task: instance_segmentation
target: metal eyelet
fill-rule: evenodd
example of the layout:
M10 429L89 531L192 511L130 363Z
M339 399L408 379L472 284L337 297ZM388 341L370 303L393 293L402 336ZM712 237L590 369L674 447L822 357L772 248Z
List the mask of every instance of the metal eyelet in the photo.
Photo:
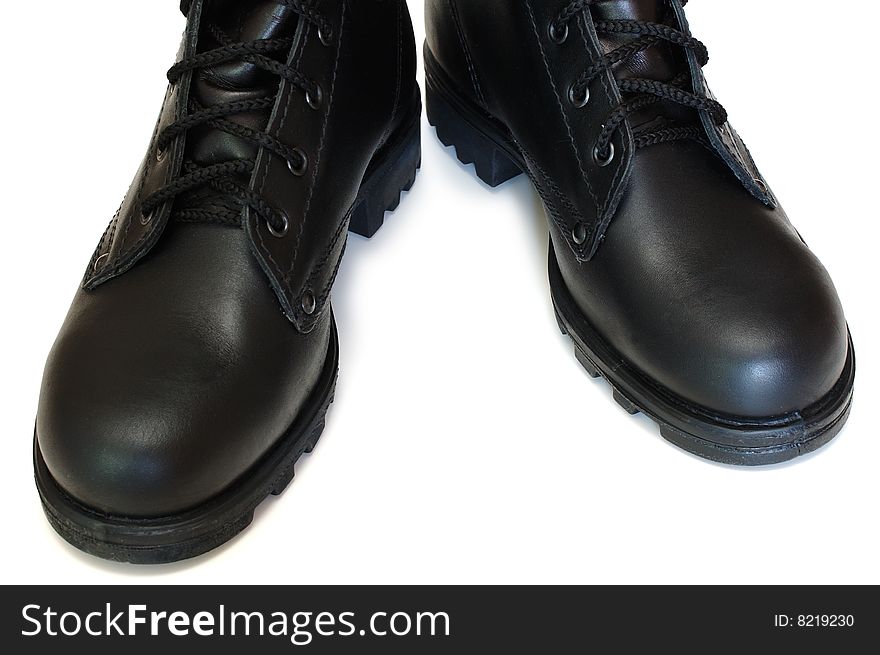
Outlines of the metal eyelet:
M318 36L320 41L324 46L328 46L332 45L334 36L332 28L327 27L327 29L321 28L318 29Z
M288 160L288 168L292 174L299 177L304 175L308 168L309 163L306 154L298 148L294 150L299 160L299 164L292 160Z
M769 194L769 190L766 184L762 179L758 178L754 178L753 182L760 191L765 194Z
M101 255L96 259L93 266L93 270L96 272L100 270L104 265L109 258L109 252Z
M310 290L306 290L301 299L301 307L304 313L310 316L315 313L317 306L316 299L313 292Z
M551 40L558 45L563 44L567 39L569 35L569 30L568 23L562 23L561 25L555 21L554 21L549 24L548 33Z
M145 226L149 224L153 219L155 210L151 210L151 211L145 214L142 211L140 218L140 223Z
M569 87L568 98L571 104L578 109L582 108L588 104L590 97L590 90L588 86L583 86L583 91L579 95L575 84L573 84Z
M283 238L288 234L290 226L290 221L286 214L282 213L280 215L282 219L283 223L280 229L275 228L270 221L266 221L267 228L271 235L276 238Z
M156 150L156 159L159 163L163 162L166 157L169 148L167 145L164 147L160 147L157 143Z
M578 245L582 245L587 239L587 228L585 224L579 221L572 230L571 234L573 242Z
M593 157L593 161L600 167L605 167L612 163L615 157L615 148L613 143L609 143L609 149L606 157L602 157L598 147L594 147L592 155Z
M306 102L312 109L316 110L320 108L323 103L323 91L321 86L316 83L313 88L306 92Z

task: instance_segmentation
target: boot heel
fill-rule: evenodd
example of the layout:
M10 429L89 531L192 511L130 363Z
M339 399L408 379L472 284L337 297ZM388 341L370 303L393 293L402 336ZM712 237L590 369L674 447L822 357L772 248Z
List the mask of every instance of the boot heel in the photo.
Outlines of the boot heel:
M446 146L454 147L458 160L465 164L473 164L478 178L493 188L523 173L521 166L501 147L457 110L429 80L427 87L427 114L429 122L435 129L439 140Z
M367 238L373 237L384 223L386 211L395 211L400 202L402 192L410 190L414 184L416 176L421 164L421 145L420 120L421 106L419 101L418 110L398 135L392 135L386 144L374 158L369 167L350 218L349 231Z

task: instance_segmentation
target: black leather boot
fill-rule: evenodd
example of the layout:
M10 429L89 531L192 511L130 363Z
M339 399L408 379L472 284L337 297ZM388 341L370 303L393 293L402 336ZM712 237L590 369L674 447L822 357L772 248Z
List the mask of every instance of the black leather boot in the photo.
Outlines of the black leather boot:
M689 32L681 0L427 0L426 64L428 115L443 143L455 146L460 161L475 164L477 175L491 187L526 172L541 195L551 223L550 275L553 300L561 329L572 337L577 357L593 377L603 376L612 384L615 400L631 413L643 412L655 419L664 438L702 457L730 464L771 464L815 450L836 435L847 418L853 389L854 355L842 309L828 274L797 233L727 119L725 109L710 95L702 74L708 51Z
M139 563L167 562L196 556L232 538L250 523L255 507L269 494L279 494L293 477L296 459L315 448L333 394L337 371L337 335L328 299L349 230L371 237L413 182L420 160L419 128L420 100L415 78L415 44L405 0L190 0L181 5L188 18L180 59L169 72L170 84L150 147L132 186L89 263L84 280L47 363L38 410L34 454L37 485L50 523L70 543L99 557Z

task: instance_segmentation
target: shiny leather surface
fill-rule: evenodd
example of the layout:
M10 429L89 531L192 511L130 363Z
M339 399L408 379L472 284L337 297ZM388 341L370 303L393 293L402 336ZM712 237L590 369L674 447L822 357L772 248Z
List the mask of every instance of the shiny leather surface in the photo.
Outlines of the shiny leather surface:
M183 4L189 18L182 53L193 53L209 19L242 40L297 33L291 55L307 73L328 83L322 112L308 108L302 95L281 91L273 114L236 116L235 120L262 130L274 116L290 115L287 125L274 131L285 142L321 149L311 178L293 178L285 163L262 160L263 194L291 217L290 239L274 239L269 251L258 241L266 226L249 224L247 229L166 221L166 215L145 226L135 215L141 186L160 186L167 173L155 166L179 168L184 156L202 163L258 154L246 143L204 126L191 131L186 143L157 163L154 139L132 191L99 245L46 365L36 425L39 448L53 477L74 499L99 512L128 517L158 517L183 511L211 499L245 473L292 425L327 362L333 318L325 296L305 327L272 290L303 287L304 280L323 273L331 283L342 248L328 255L328 241L339 232L371 158L402 119L415 90L415 55L411 24L403 0L317 1L336 29L333 46L316 45L315 27L291 19L287 7L265 0L244 5L226 0L208 3L197 0ZM177 84L168 94L210 104L245 98L269 82L248 64L226 64L207 71L190 84ZM135 231L143 246L134 257L121 254ZM178 112L166 102L160 123L172 122ZM262 266L270 253L283 268L269 271Z
M549 39L548 26L567 3L549 2L528 2L427 0L427 37L429 48L447 52L463 42L473 74L461 68L459 57L457 69L448 71L473 98L478 88L484 99L486 109L510 128L524 152L532 157L528 162L534 178L543 180L542 189L548 213L561 228L560 237L566 241L566 248L580 260L592 258L622 196L632 157L632 139L628 126L616 133L613 142L617 156L610 166L602 167L593 162L592 149L603 127L596 117L606 118L621 99L610 71L600 75L590 88L589 112L575 107L567 100L568 86L578 77L591 57L598 57L600 46L594 32L590 32L579 17L566 44L558 46ZM588 228L587 239L577 244L570 232L580 222ZM448 13L457 16L457 20L431 17ZM443 25L453 33L439 34Z
M316 27L303 21L296 23L295 38L287 63L320 84L325 98L317 110L307 105L303 92L282 81L275 107L268 121L268 134L303 150L310 161L308 172L303 178L292 175L285 162L262 151L249 186L287 214L291 227L285 239L271 237L267 225L249 213L243 218L253 250L289 319L303 332L312 328L327 309L328 292L344 248L341 224L357 193L358 184L338 185L339 178L360 182L374 154L417 102L415 80L415 44L405 0L314 0L314 8L328 18L336 33L328 46L319 40ZM167 205L142 222L140 208L143 200L179 171L186 154L207 161L219 158L225 148L237 154L249 154L249 148L227 136L216 135L210 149L200 153L179 139L164 159L156 156L157 133L183 115L192 90L198 99L208 102L239 100L251 94L226 87L221 82L247 83L250 66L227 65L211 70L213 85L197 79L193 86L189 73L179 84L170 84L153 141L131 188L97 248L86 276L86 288L94 288L131 268L159 241L171 208ZM217 0L207 6L203 0L196 0L182 7L188 11L188 25L178 59L195 54L200 34L219 16L235 11L235 18L219 20L234 38L264 38L285 34L291 23L291 10L269 0L242 5L232 0ZM301 300L307 291L319 300L316 313L303 313ZM205 10L212 12L208 21L202 16ZM235 119L248 126L248 117ZM199 136L196 129L189 140Z
M690 403L726 416L770 417L804 409L827 394L843 370L848 348L845 318L830 277L793 228L783 210L750 192L719 153L694 142L669 143L632 151L628 129L620 135L619 167L612 180L581 164L585 159L585 144L591 144L617 95L608 77L593 85L590 103L580 111L566 106L559 95L560 82L587 67L596 55L589 30L594 16L588 11L571 28L583 33L583 39L570 39L554 54L541 27L568 2L427 0L428 47L463 96L484 107L505 125L523 153L531 177L541 189L552 221L551 238L563 277L580 310L614 348L658 384ZM573 247L566 206L580 209L585 216L595 197L612 198L617 183L621 195L593 254ZM674 59L653 48L639 59L614 68L616 77L634 73L662 78L674 72ZM654 0L613 0L593 8L601 17L653 19L658 5ZM649 121L651 116L635 115L633 121Z
M781 210L771 210L746 193L715 155L696 143L685 142L653 146L636 154L632 182L596 260L582 265L566 255L558 258L569 289L583 312L617 350L655 381L700 407L735 416L772 417L805 408L825 395L841 375L847 355L847 327L836 292L827 272L802 241Z
M171 223L147 261L95 291L79 291L47 363L37 419L37 434L45 462L56 481L77 500L99 511L127 516L160 516L186 509L212 497L247 470L290 426L319 376L327 355L331 317L306 336L298 333L284 318L249 250L245 234L237 229Z
M361 180L371 160L395 128L402 124L416 102L415 71L415 44L405 0L321 0L315 4L335 26L341 26L341 36L329 47L321 44L314 29L303 33L291 53L291 61L322 86L325 98L320 110L313 110L284 83L279 94L286 111L275 110L268 131L287 143L296 143L311 160L306 176L293 179L285 162L264 152L258 160L251 187L275 206L285 207L292 224L288 236L282 239L272 238L265 224L249 213L245 221L256 252L288 316L300 330L309 331L327 307L329 293L345 243L344 217L356 198L357 186L339 184L339 179ZM303 311L301 299L308 292L316 297L318 308L311 316Z

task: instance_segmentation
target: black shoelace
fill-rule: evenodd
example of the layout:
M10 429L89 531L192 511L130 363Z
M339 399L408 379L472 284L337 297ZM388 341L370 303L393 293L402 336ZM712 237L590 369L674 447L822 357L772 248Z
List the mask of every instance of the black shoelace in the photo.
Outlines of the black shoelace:
M274 236L283 237L289 229L289 219L284 213L272 207L258 195L234 181L234 176L252 173L256 165L255 160L238 159L201 167L192 162L185 162L182 174L144 200L141 210L143 223L148 223L159 208L186 192L207 186L229 203L231 207L214 207L202 209L184 209L174 212L177 220L213 222L235 225L240 223L240 210L247 206L266 222L269 230ZM242 113L269 110L274 106L277 93L258 98L203 107L193 101L186 116L163 130L156 139L156 158L163 159L172 143L193 127L206 125L243 139L263 148L286 161L292 175L304 176L309 164L306 154L298 148L287 145L271 135L231 121L229 117ZM321 87L300 72L268 56L288 52L294 42L292 38L265 39L247 42L233 42L218 28L212 26L208 29L220 47L195 55L176 64L168 71L169 83L176 84L185 73L236 61L243 61L276 75L302 91L309 106L317 110L324 100ZM302 0L278 0L317 28L320 41L325 45L331 44L334 37L332 28L324 18Z
M727 122L727 112L721 104L712 99L696 95L684 89L690 81L690 73L682 73L669 82L640 78L618 80L619 91L633 96L616 107L607 119L594 147L593 156L598 165L605 166L611 163L615 156L612 138L618 129L631 114L661 101L668 101L684 107L706 111L719 126ZM569 100L577 107L585 107L589 101L589 85L600 73L664 41L694 51L700 66L705 66L709 60L708 51L702 42L680 31L660 23L629 19L596 21L595 25L596 33L610 35L630 35L639 37L605 54L590 66L569 88ZM659 143L687 139L705 142L704 132L697 124L668 126L660 129L638 131L633 134L636 148L642 148ZM560 45L568 38L570 21L579 13L603 0L573 0L550 25L550 37Z

